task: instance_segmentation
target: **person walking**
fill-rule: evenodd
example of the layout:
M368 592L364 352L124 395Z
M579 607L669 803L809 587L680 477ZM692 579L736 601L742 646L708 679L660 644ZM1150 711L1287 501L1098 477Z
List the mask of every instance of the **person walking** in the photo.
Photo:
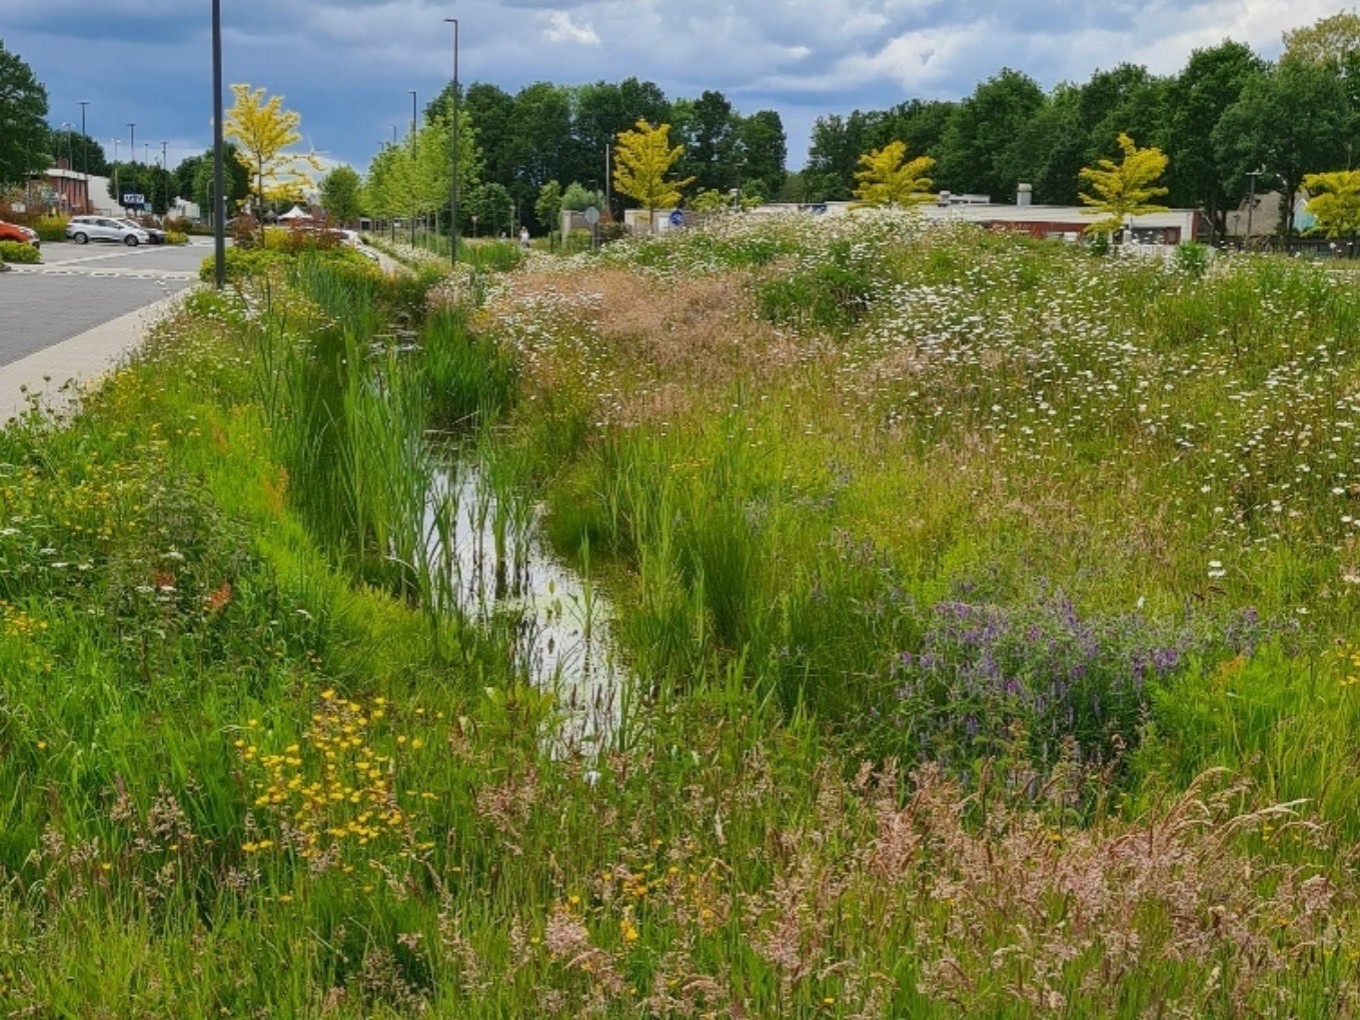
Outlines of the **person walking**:
M520 231L519 236L521 247L526 249L530 247L530 234L527 226L522 225Z

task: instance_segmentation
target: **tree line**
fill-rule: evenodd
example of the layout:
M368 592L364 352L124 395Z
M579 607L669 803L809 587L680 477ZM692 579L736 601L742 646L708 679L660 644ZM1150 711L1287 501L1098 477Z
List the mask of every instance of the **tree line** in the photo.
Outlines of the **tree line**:
M769 199L811 203L852 198L861 155L900 141L911 156L931 158L936 188L1013 202L1018 183L1029 183L1038 204L1077 204L1081 169L1120 155L1121 133L1167 154L1168 205L1203 209L1219 233L1251 188L1297 194L1307 175L1351 167L1353 140L1360 128L1360 16L1352 10L1285 33L1283 54L1273 63L1233 40L1193 52L1179 73L1162 77L1130 62L1095 72L1084 84L1064 83L1046 92L1025 73L1004 67L959 101L910 99L888 108L819 117L812 128L807 166L789 174L785 130L777 110L742 115L719 90L672 100L654 83L637 79L572 86L538 82L511 93L491 83L474 83L460 93L460 230L498 232L525 221L539 231L552 227L555 209L583 201L608 206L616 219L631 200L612 189L610 160L621 135L641 123L670 126L670 139L680 150L675 176L690 180L690 201ZM448 215L452 84L427 105L419 131L376 154L362 187L347 178L333 183L369 212L389 217ZM46 113L46 95L25 65L0 45L0 75L12 80L19 100L0 134L0 186L35 168L36 152L63 153L97 171L111 168L99 144L70 131L33 130L32 121ZM194 157L164 184L206 205L204 157ZM1287 232L1292 201L1283 205L1279 229ZM233 179L233 197L247 185ZM156 193L170 194L158 179Z
M1352 142L1360 128L1360 15L1346 11L1284 35L1285 48L1278 62L1265 61L1244 44L1231 41L1193 52L1179 74L1159 76L1129 62L1093 74L1084 84L1063 83L1046 93L1023 72L1003 68L960 101L910 100L889 108L818 118L813 128L807 166L789 182L788 197L803 201L850 199L860 154L901 140L911 153L932 157L939 189L988 195L995 201L1014 201L1018 183L1031 183L1035 203L1076 205L1081 168L1118 156L1120 132L1163 151L1169 159L1166 181L1172 206L1203 209L1219 234L1225 232L1227 212L1238 207L1251 190L1277 189L1292 199L1283 206L1279 230L1289 230L1288 214L1306 175L1352 166Z

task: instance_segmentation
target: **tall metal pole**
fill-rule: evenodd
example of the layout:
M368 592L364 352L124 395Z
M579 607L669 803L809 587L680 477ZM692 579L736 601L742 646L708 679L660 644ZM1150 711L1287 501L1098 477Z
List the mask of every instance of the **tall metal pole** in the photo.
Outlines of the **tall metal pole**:
M88 138L86 134L86 109L91 101L77 101L82 110L81 128L82 134L82 174L84 178L85 192L83 206L83 212L90 212L88 161Z
M136 124L133 122L127 125L130 129L130 161L135 164L135 130Z
M223 141L222 61L221 40L221 0L212 0L213 119L214 145L214 167L213 174L214 192L212 197L213 211L215 264L215 288L221 290L225 284L225 239Z
M417 154L417 90L408 90L412 99L411 142L413 181L419 170L415 166ZM409 215L410 245L415 246L415 220L414 195L413 195L412 208Z
M445 21L453 25L453 90L451 193L451 264L456 266L458 259L458 240L459 236L458 217L459 182L459 93L458 70L459 30L458 19L446 17Z

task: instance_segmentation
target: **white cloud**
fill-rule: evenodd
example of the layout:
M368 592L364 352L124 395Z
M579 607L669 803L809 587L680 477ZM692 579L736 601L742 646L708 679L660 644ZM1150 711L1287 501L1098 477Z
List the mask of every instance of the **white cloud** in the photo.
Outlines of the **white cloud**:
M593 27L588 25L580 26L574 23L569 12L555 11L548 15L548 25L543 34L551 42L562 42L593 46L599 46L601 42Z

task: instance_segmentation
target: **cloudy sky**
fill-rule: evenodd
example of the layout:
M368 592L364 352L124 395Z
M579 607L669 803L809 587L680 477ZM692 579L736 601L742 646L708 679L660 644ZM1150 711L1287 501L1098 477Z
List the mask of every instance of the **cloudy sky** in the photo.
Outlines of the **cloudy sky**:
M512 93L534 81L570 84L635 77L656 82L671 99L718 89L745 115L769 108L780 112L788 136L790 169L803 165L812 124L818 115L884 108L910 98L959 98L1005 65L1026 72L1047 89L1064 80L1085 81L1093 70L1131 60L1159 73L1176 73L1192 50L1234 38L1265 56L1278 56L1282 32L1337 12L1345 0L864 0L273 0L222 0L225 85L241 81L285 96L285 106L302 114L303 146L363 170L383 141L407 132L413 88L421 106L452 78L453 30L443 19L459 18L459 81L493 83ZM210 2L200 0L0 0L0 39L32 67L49 92L51 123L79 125L85 99L87 132L125 159L134 130L138 159L167 147L170 166L211 144Z

